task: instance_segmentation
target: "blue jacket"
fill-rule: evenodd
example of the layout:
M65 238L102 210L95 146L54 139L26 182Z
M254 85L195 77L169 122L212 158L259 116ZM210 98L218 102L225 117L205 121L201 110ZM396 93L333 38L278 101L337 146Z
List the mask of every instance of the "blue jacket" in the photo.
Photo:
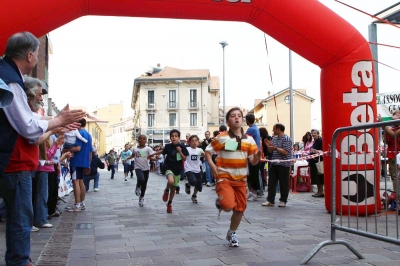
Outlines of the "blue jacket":
M0 178L3 174L8 164L9 160L14 148L18 135L18 134L9 122L3 110L4 109L0 109ZM13 83L17 83L25 90L22 77L18 68L14 62L10 59L5 56L4 58L0 58L0 77L6 84ZM18 98L13 100L19 100Z

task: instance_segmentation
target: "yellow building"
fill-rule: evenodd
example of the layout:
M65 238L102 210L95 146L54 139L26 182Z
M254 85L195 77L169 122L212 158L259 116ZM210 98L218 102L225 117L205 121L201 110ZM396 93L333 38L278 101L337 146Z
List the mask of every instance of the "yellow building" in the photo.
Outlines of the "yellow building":
M211 77L209 70L205 69L183 70L170 67L162 68L158 67L147 70L145 75L135 79L134 83L131 107L135 110L133 131L137 134L143 134L147 136L150 145L168 143L170 129L178 129L181 133L181 139L184 139L187 133L203 136L209 125L218 125L220 116L218 112L219 100L219 81L218 77Z
M271 136L272 134L272 126L277 123L279 118L279 122L285 125L285 133L289 136L291 135L290 120L290 95L289 87L273 95L268 92L268 97L264 99L255 99L255 107L251 110L249 112L254 114L256 118L256 125L259 127L265 127L268 131ZM300 142L303 136L306 132L311 130L311 105L315 99L307 95L305 90L293 90L293 116L294 138L293 142Z
M108 126L122 121L123 115L123 104L109 104L108 106L102 107L97 109L92 113L95 118L101 122L97 123L100 129L100 141L98 149L99 150L98 154L104 154L104 152L108 152L109 150L106 143L108 134L111 133L111 128Z

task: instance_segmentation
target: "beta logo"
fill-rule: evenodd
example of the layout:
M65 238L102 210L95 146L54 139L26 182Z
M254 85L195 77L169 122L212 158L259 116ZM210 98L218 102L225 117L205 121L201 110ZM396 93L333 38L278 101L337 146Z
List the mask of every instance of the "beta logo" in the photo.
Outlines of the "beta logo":
M234 3L240 2L245 3L252 3L252 1L250 0L226 0L227 2ZM224 0L213 0L211 1L217 2L221 2Z

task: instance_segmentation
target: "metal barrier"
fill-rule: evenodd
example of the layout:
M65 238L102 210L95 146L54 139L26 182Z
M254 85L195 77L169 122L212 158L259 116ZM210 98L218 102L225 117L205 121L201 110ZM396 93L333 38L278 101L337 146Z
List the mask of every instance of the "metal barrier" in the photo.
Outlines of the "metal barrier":
M398 198L396 194L389 196L390 191L386 171L386 163L392 164L390 169L395 175L397 177L393 183L396 188L392 191L399 191L399 175L396 163L396 156L398 153L400 137L395 135L392 141L394 140L395 147L393 151L387 150L386 138L382 138L383 142L377 143L377 138L374 138L370 132L383 132L382 128L389 126L396 126L400 128L400 120L391 120L391 121L340 128L335 131L332 138L331 149L331 239L320 243L299 263L306 265L323 246L339 244L344 245L360 259L365 258L345 240L336 240L336 230L369 238L394 244L400 245L399 226L399 209ZM385 184L383 189L377 190L376 186L380 187L380 182L376 182L377 168L374 164L382 161L384 165L383 172L383 176ZM336 166L339 165L340 169L339 177L341 178L339 209L336 209L336 181L337 175ZM365 208L367 211L367 204L374 203L372 210L366 212L368 214L361 216L358 210ZM384 154L393 153L394 159L381 158L381 153ZM389 213L390 200L395 207L395 213ZM354 215L350 215L350 206L357 211ZM371 177L373 172L373 183L369 182L367 176ZM338 154L337 145L339 139L340 143L340 154ZM354 190L354 185L356 185L356 194L350 195ZM346 216L343 213L343 208L349 212ZM350 205L349 197L352 197L352 205ZM382 204L380 213L379 210L378 204ZM369 147L374 147L373 151L367 149ZM347 191L348 194L343 195L343 190ZM354 162L355 158L355 164L350 165L350 161ZM339 156L340 164L336 161ZM371 163L375 166L371 170ZM359 190L359 183L363 189ZM393 162L395 167L393 172ZM347 201L347 205L342 203Z

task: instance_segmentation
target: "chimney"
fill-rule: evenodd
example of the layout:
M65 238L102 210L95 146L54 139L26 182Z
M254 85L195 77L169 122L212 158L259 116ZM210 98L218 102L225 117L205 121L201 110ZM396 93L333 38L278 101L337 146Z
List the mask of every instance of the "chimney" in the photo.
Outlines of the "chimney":
M268 93L268 98L270 96L271 92L269 90Z
M157 63L157 67L160 67L160 63Z

